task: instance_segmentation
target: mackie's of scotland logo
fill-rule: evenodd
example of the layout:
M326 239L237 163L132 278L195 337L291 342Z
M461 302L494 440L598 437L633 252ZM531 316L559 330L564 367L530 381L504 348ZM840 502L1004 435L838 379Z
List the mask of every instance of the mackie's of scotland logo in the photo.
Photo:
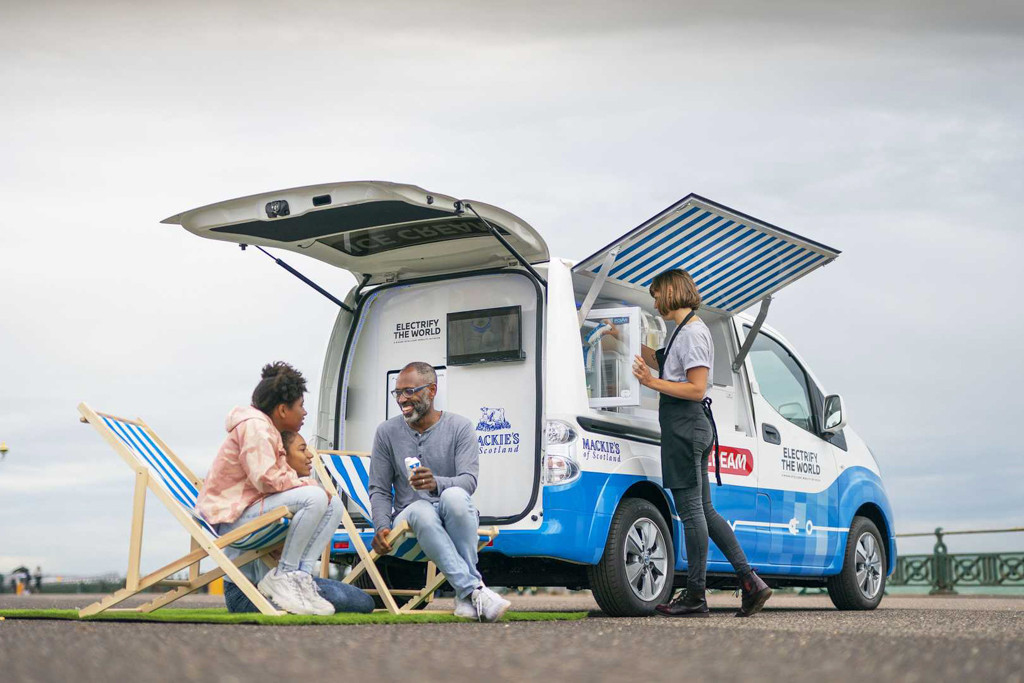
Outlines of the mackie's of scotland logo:
M506 416L503 408L482 407L481 416L476 428L478 435L480 455L509 454L518 453L520 445L520 433L512 431L512 427Z

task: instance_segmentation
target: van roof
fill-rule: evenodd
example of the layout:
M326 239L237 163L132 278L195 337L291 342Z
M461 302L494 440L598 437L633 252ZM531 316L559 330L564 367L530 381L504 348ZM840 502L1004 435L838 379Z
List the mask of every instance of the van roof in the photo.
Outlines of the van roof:
M575 265L573 271L599 277L607 262L606 282L646 291L657 274L672 269L684 269L693 277L702 296L702 308L729 314L739 312L837 258L839 251L697 195L690 194Z

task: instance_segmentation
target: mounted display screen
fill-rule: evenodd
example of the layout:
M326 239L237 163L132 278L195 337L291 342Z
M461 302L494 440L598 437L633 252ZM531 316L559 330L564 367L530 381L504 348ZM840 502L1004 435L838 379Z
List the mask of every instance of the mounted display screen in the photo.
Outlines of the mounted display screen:
M517 361L525 358L522 346L521 306L504 307L447 313L447 365L460 365L500 361Z

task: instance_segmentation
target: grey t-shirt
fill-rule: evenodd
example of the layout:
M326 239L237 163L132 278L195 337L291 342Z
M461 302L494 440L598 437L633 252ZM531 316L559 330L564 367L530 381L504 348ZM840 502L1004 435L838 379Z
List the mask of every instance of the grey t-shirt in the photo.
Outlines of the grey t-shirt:
M660 374L662 379L678 382L688 382L686 372L690 369L696 367L708 367L707 390L712 386L712 375L714 364L714 346L710 330L703 320L698 318L683 327L678 333L670 349ZM667 339L672 339L670 334Z
M473 423L465 417L444 411L437 423L421 434L409 426L401 414L384 422L377 428L372 449L369 477L369 491L372 519L375 530L391 526L395 516L414 501L422 499L438 503L440 495L447 487L459 486L471 494L476 490L479 467L479 446ZM430 469L437 484L437 494L414 490L409 482L409 472L405 464L405 457L416 456L422 465Z

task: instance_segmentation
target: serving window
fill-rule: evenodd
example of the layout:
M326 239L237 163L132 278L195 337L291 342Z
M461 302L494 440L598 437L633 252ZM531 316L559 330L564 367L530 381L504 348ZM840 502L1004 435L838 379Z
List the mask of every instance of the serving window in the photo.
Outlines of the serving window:
M640 354L641 332L640 328L641 310L638 306L591 310L581 328L585 373L589 402L592 407L640 406L640 383L632 372L633 357Z

